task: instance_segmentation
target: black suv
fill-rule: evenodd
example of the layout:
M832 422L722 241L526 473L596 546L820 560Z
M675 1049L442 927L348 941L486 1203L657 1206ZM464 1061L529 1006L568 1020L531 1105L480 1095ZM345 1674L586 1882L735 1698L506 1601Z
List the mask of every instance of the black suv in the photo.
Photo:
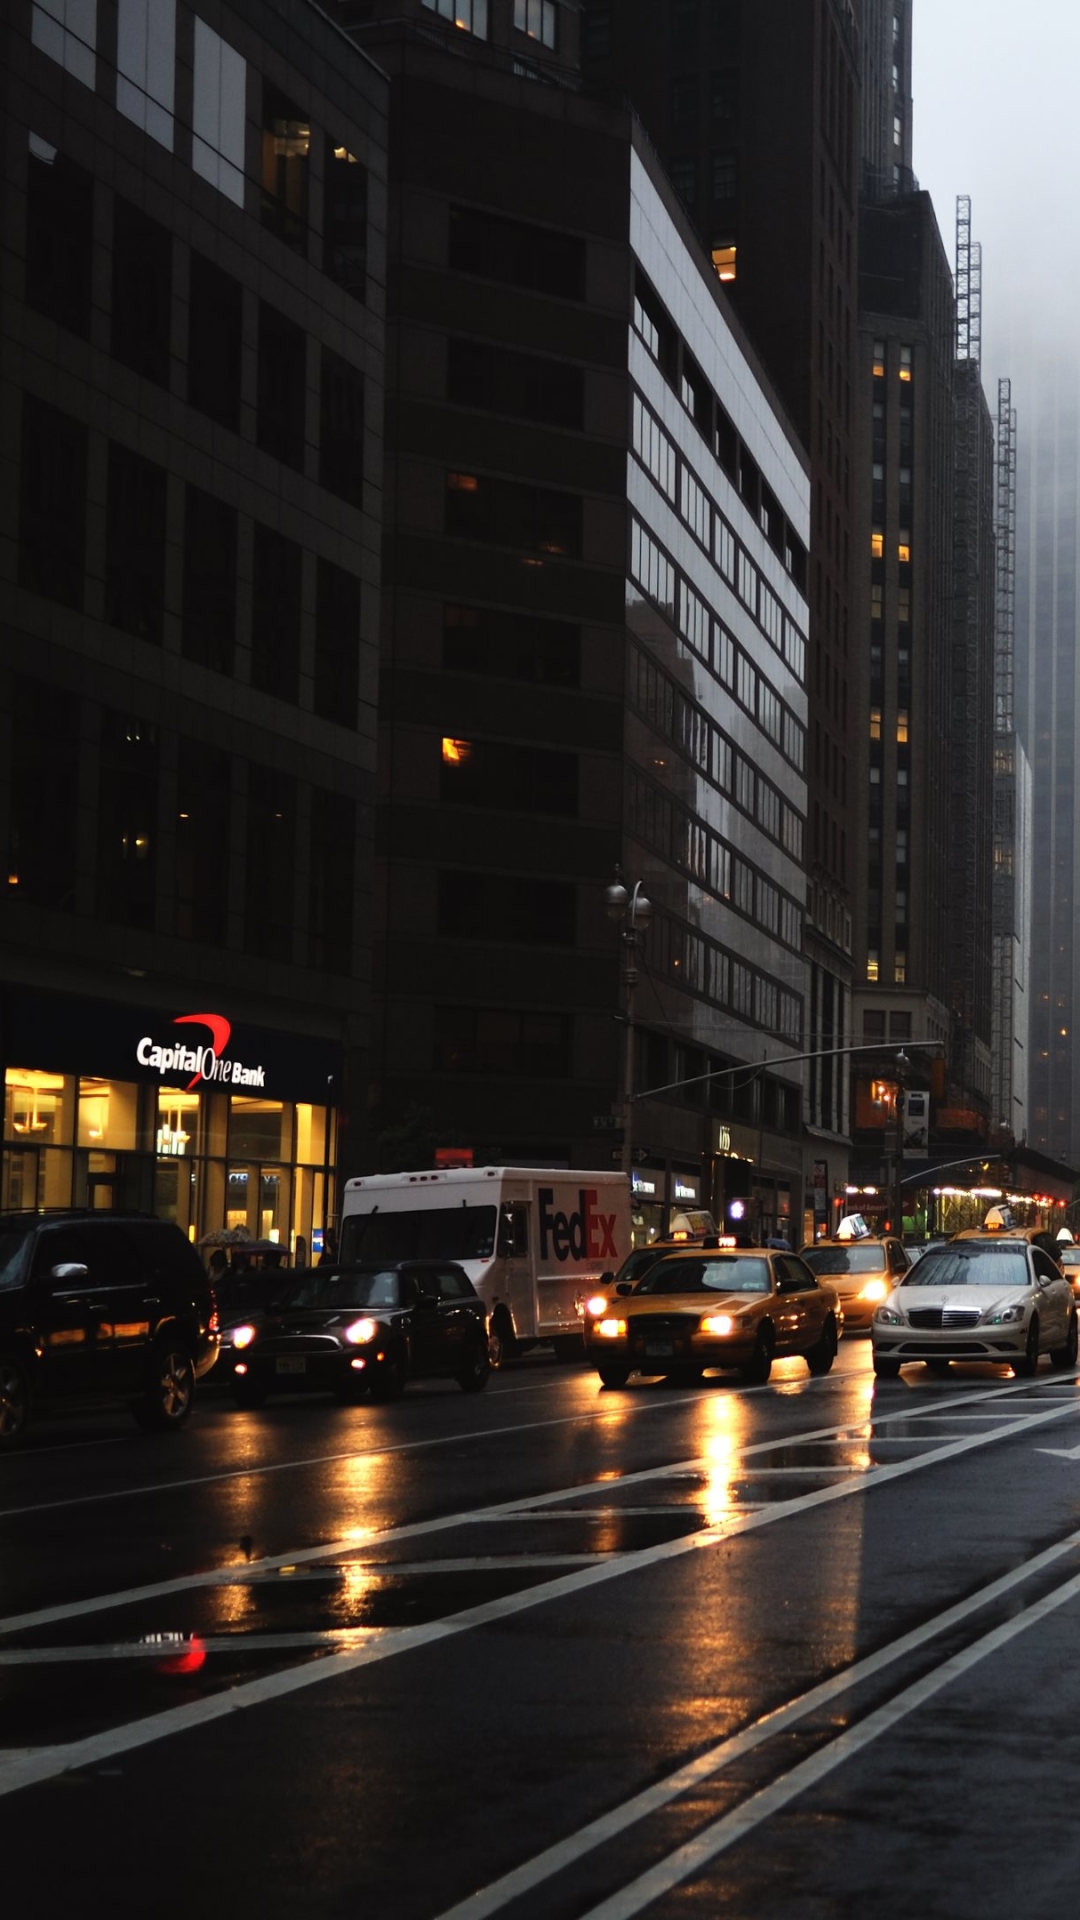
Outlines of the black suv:
M177 1226L143 1214L66 1211L0 1214L0 1449L15 1442L24 1430L34 1403L77 1397L129 1398L140 1425L167 1430L182 1426L191 1412L196 1380L215 1363L218 1347L217 1314L212 1285L195 1251Z

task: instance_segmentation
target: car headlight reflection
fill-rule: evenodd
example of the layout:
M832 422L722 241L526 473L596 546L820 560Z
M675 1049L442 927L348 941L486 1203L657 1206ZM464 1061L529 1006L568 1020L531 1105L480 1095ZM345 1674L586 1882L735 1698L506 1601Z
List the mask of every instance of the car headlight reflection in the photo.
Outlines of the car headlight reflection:
M904 1323L902 1315L894 1308L883 1304L877 1308L874 1314L874 1322L880 1325L895 1326L902 1326Z
M880 1302L886 1299L890 1290L887 1282L881 1278L874 1278L867 1282L860 1291L859 1298L869 1302Z
M1021 1303L1014 1303L1003 1307L997 1307L988 1311L984 1317L987 1324L992 1325L1006 1325L1022 1323L1026 1316L1026 1306Z
M606 1318L597 1321L594 1327L594 1333L602 1338L611 1339L625 1337L627 1330L626 1320L613 1318Z
M717 1336L727 1336L736 1330L739 1324L738 1320L732 1316L725 1314L717 1314L704 1317L700 1324L700 1333Z
M252 1343L256 1336L256 1328L248 1323L237 1327L232 1330L231 1338L233 1347L237 1349L245 1349Z
M367 1343L375 1339L379 1330L378 1322L369 1317L361 1317L352 1323L344 1329L344 1339L351 1344L358 1345Z

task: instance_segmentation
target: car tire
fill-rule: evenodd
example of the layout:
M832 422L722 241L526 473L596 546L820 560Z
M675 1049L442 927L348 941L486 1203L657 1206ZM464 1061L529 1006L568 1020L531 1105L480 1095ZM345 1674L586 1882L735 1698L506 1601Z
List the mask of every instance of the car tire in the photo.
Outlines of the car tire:
M1024 1356L1012 1362L1014 1372L1018 1378L1033 1378L1038 1370L1039 1352L1039 1322L1037 1316L1033 1315L1029 1327Z
M261 1382L253 1379L250 1374L233 1378L232 1389L234 1401L237 1407L243 1409L257 1409L265 1405L267 1390Z
M181 1339L177 1336L162 1340L151 1351L143 1393L132 1409L138 1425L148 1430L165 1432L178 1431L189 1419L194 1405L196 1376L190 1352Z
M30 1416L31 1402L29 1379L24 1365L12 1354L0 1354L0 1449L14 1446L21 1440Z
M901 1369L901 1362L897 1359L881 1356L874 1354L873 1359L873 1370L876 1377L884 1379L895 1379L899 1377Z
M631 1370L629 1366L618 1363L610 1362L599 1364L597 1368L602 1387L616 1389L624 1387L628 1382Z
M1076 1366L1080 1347L1080 1329L1076 1313L1070 1313L1068 1336L1064 1347L1052 1350L1050 1356L1052 1365L1056 1368L1071 1368Z
M739 1370L745 1384L760 1385L766 1384L770 1376L774 1350L774 1341L771 1329L763 1325L759 1330L753 1355L749 1363Z
M390 1355L383 1365L372 1373L369 1384L370 1397L372 1401L382 1403L390 1402L400 1398L404 1391L406 1380L406 1371L405 1364L400 1355Z
M810 1373L814 1376L823 1376L829 1373L836 1357L838 1346L838 1337L834 1317L830 1314L825 1323L820 1340L808 1350L805 1356Z
M492 1318L489 1334L489 1354L492 1366L498 1368L506 1361L517 1357L517 1345L509 1315L504 1308L497 1308Z
M457 1383L463 1391L470 1393L480 1392L487 1386L492 1369L486 1342L478 1341L474 1347L469 1363L456 1375Z

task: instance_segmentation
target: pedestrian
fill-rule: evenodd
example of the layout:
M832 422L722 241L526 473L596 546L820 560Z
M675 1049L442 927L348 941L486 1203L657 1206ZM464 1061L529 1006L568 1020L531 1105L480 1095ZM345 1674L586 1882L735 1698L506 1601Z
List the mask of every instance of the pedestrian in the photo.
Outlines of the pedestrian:
M337 1242L335 1229L329 1226L324 1229L323 1242L323 1248L316 1265L336 1264L337 1258Z

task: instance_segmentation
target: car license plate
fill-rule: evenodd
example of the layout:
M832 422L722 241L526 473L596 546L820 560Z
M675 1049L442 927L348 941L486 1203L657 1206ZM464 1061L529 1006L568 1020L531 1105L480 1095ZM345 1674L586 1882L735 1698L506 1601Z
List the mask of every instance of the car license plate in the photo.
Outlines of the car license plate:
M645 1354L650 1357L671 1357L674 1350L672 1340L647 1340L644 1345Z
M300 1375L306 1373L306 1359L302 1357L285 1356L276 1358L276 1373L281 1374Z

